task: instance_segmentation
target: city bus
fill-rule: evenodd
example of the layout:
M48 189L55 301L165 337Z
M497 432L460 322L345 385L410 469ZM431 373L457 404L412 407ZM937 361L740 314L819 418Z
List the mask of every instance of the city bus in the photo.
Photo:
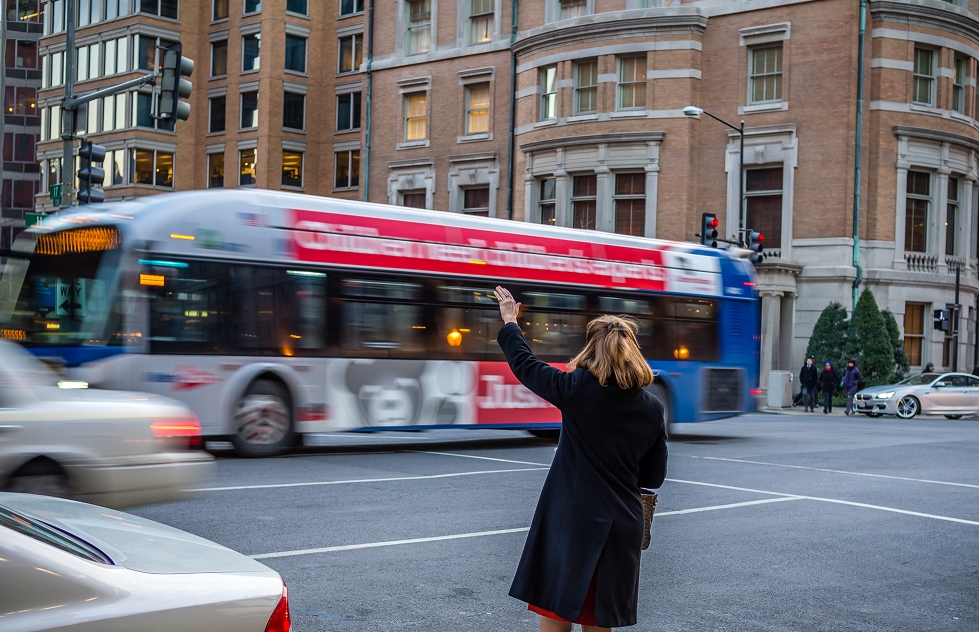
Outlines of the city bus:
M600 313L628 314L640 323L639 344L658 378L650 388L664 403L670 423L714 420L752 410L758 378L759 312L750 263L724 251L698 245L353 201L265 191L201 191L158 195L59 213L18 235L0 276L0 333L62 369L68 379L95 387L163 394L185 402L198 416L205 437L229 439L243 456L280 454L308 433L458 427L525 429L538 433L560 429L560 412L517 383L494 339L502 323L492 289L504 284L523 305L519 322L536 355L560 368L583 346L586 322Z

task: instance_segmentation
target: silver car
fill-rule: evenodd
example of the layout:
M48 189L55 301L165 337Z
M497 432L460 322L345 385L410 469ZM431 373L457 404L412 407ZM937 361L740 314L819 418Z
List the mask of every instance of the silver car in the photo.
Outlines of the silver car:
M254 560L200 537L139 517L93 505L37 495L0 493L0 628L6 632L33 632L68 629L78 632L206 630L212 632L289 632L291 625L286 587L279 574Z
M201 450L200 424L192 412L181 403L161 396L87 389L84 383L61 381L54 372L18 345L0 340L0 490L68 497L118 508L177 499L209 478L214 458Z
M958 373L925 373L909 377L894 385L880 386L863 389L855 394L855 410L871 417L878 417L882 415L894 415L909 420L919 414L928 415L943 415L950 419L958 419L964 416L979 413L979 377L970 374Z

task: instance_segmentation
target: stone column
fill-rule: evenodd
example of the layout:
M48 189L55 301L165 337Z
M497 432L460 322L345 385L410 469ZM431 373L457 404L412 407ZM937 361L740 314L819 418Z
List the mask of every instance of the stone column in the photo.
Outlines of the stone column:
M900 165L897 170L895 217L895 251L893 263L894 270L908 270L907 263L904 257L905 247L906 196L907 184L908 168Z
M927 251L937 254L937 272L942 273L948 273L948 268L946 261L946 234L948 181L950 172L946 167L938 172L936 179L937 191L932 193L932 199L936 201L934 209L927 221L928 230L933 234L928 235L926 240L928 244Z
M555 183L555 226L570 227L572 222L570 217L570 178L567 172L562 169L554 171Z
M647 162L645 166L645 191L646 195L644 236L651 238L656 238L657 222L658 184L658 174L660 170L659 161L659 142L647 142Z
M526 156L526 166L524 178L525 188L525 196L524 203L525 207L524 214L524 221L529 222L539 222L539 216L535 217L537 212L536 207L536 197L534 189L535 180L533 174L533 154L529 152Z
M759 372L760 388L767 393L769 371L773 370L773 363L779 332L782 292L768 290L758 291L762 301L761 320L761 358Z
M601 231L610 232L614 232L614 212L613 193L612 188L613 184L610 168L603 166L595 167L596 179L596 229Z

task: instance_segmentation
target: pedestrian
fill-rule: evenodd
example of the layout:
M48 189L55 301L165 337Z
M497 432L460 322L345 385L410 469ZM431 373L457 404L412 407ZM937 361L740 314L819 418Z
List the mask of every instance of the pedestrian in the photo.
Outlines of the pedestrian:
M935 367L934 363L929 361L924 367L922 371L922 374L935 372Z
M824 366L824 370L820 373L818 387L822 391L824 404L823 407L824 414L828 414L832 412L832 397L836 390L839 379L833 367L831 362L827 361Z
M636 624L641 547L645 522L639 488L657 488L665 481L667 458L666 432L663 403L643 388L653 382L653 375L636 342L637 324L627 317L599 316L587 324L584 348L569 363L567 373L535 358L516 321L520 306L505 288L495 288L504 324L497 337L514 375L527 388L562 411L562 427L559 442L540 495L537 507L509 595L528 603L528 608L540 616L539 623L542 632L569 632L574 622L581 625L583 632L595 632Z
M800 382L803 399L806 412L814 412L816 401L816 392L819 376L818 370L814 364L814 357L810 356L806 360L800 372Z
M859 389L859 385L862 380L862 375L856 364L856 359L852 358L848 360L841 384L847 398L845 410L845 414L849 416L853 409L853 400L854 396Z

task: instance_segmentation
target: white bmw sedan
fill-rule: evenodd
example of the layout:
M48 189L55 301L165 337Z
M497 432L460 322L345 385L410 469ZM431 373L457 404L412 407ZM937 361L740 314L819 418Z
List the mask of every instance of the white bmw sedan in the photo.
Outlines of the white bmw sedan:
M200 424L192 412L182 404L161 396L86 389L84 384L61 381L53 371L19 346L0 340L0 490L34 493L73 498L116 508L178 499L209 477L214 458L201 450Z
M875 417L887 414L909 419L919 414L926 415L942 415L951 419L957 419L963 416L979 413L979 377L962 373L925 373L909 377L896 384L863 389L855 394L855 411Z
M250 558L197 536L139 517L93 505L55 498L24 494L0 493L0 628L6 632L35 632L67 629L76 632L172 632L182 630L205 630L211 632L289 632L291 625L285 583L276 572Z

